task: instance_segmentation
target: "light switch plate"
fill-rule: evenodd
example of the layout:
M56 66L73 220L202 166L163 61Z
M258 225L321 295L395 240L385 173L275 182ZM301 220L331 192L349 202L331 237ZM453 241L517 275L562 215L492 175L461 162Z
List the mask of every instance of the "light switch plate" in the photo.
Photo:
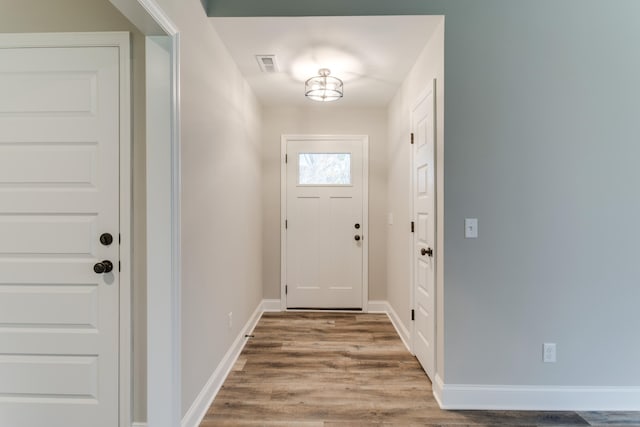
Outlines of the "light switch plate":
M465 238L478 238L478 219L476 218L465 218Z

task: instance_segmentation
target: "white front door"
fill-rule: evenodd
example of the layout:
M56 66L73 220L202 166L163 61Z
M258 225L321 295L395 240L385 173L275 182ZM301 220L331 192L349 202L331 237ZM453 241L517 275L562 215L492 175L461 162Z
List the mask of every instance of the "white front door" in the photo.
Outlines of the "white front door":
M414 140L412 173L414 233L412 249L414 318L413 346L415 355L430 378L434 381L435 359L435 255L435 141L435 80L433 84L412 111L412 129Z
M0 37L0 425L10 427L113 427L118 425L119 347L119 125L119 52L117 47L46 47L12 48ZM109 233L113 240L110 244L106 235L100 240L102 233ZM111 262L112 271L98 273L110 267L104 260Z
M286 242L285 264L286 308L358 309L363 309L365 279L364 269L368 238L364 197L367 176L364 161L367 137L284 137L286 145Z

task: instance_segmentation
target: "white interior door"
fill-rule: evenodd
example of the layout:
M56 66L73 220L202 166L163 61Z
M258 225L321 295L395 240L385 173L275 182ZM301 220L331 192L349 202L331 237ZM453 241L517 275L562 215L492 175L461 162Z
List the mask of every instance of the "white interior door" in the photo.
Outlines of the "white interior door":
M0 425L15 427L112 427L118 425L119 291L118 261L119 257L119 52L117 47L99 47L11 48L0 42L0 202ZM109 267L103 260L111 261L113 270L102 273L95 272ZM110 233L114 241L109 244L106 236L100 241L102 233Z
M286 272L286 308L362 309L365 280L364 270L367 240L367 228L364 198L366 179L364 163L364 153L367 147L366 137L352 138L337 138L286 139Z
M412 131L414 136L412 173L413 181L413 217L415 222L412 247L414 319L413 345L415 355L430 378L434 380L435 356L435 253L435 130L435 80L434 83L420 100L412 112Z

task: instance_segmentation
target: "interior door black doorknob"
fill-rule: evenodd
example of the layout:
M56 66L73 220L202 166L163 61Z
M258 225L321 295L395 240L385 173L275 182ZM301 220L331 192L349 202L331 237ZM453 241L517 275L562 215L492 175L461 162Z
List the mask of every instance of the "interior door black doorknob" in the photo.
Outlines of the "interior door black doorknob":
M360 235L355 235L354 238L356 241L360 241L361 239Z
M99 262L95 264L93 268L95 273L99 274L112 272L111 271L113 270L113 263L107 260L103 260L102 262Z
M424 249L426 248L422 248L421 251L420 250L422 256L429 255L427 256L432 257L433 255L433 250L430 248Z

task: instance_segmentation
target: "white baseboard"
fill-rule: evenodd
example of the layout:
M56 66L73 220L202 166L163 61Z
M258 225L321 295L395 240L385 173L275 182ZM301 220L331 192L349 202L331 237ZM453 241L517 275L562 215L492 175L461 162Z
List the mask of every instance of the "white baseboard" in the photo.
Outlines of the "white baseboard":
M278 312L282 311L281 308L281 301L278 299L264 299L262 302L263 311L266 312Z
M432 391L435 399L441 409L444 409L442 399L442 393L444 388L444 384L439 374L437 372L435 375L435 379L432 383Z
M369 300L367 306L367 312L370 313L388 313L389 305L387 301L377 300Z
M147 423L145 422L133 422L131 425L131 427L147 427Z
M183 418L181 425L183 427L198 427L216 396L245 345L246 341L245 335L250 334L253 330L264 311L265 301L261 301L219 364Z
M397 314L391 305L387 302L388 309L387 314L400 337L408 351L413 354L411 343L411 335L409 331L402 322Z
M640 387L564 386L528 386L444 384L438 375L436 380L433 385L434 395L441 408L448 410L464 410L468 409L483 410L537 410L560 411L640 411Z
M413 354L410 344L411 340L409 330L404 325L395 311L388 301L368 301L368 313L386 313L401 339L409 352Z

